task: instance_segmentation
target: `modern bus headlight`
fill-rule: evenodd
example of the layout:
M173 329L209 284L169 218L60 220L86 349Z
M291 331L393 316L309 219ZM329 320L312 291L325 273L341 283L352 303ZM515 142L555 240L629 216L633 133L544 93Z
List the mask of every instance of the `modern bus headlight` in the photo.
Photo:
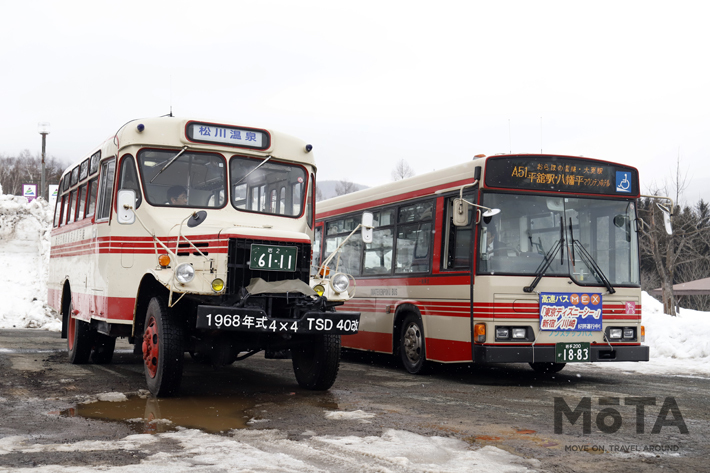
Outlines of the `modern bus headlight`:
M176 268L175 272L175 276L178 281L183 284L186 284L190 282L194 279L195 272L193 266L188 263L182 263Z
M635 337L635 332L634 328L628 327L623 329L623 338L626 339L634 339Z
M525 339L527 336L527 332L526 328L512 328L512 338L515 339Z
M620 328L611 328L609 331L609 338L612 339L621 339L623 334L623 330Z
M337 273L339 274L334 275L331 281L331 285L334 291L339 294L348 290L350 283L348 276L342 273Z

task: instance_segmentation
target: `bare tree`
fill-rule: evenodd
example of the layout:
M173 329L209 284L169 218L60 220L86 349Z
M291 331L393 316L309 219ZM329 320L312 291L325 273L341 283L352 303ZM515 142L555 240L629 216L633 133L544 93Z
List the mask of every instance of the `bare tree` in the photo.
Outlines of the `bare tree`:
M335 190L336 196L345 195L357 191L357 185L350 181L346 179L338 181L336 185Z
M409 165L406 160L402 159L397 162L397 163L391 173L392 180L396 181L404 179L415 176L415 172L413 170Z
M0 155L0 183L4 193L8 194L21 195L23 184L37 184L39 188L41 181L41 156L32 156L28 150L23 150L17 157ZM58 184L60 177L66 166L53 157L49 157L45 159L45 175L47 184Z

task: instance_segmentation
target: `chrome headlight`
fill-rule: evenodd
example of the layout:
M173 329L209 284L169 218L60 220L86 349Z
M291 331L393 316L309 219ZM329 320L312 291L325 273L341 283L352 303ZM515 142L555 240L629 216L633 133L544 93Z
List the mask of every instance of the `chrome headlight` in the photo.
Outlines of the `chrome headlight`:
M623 332L621 328L611 328L609 331L609 338L614 339L620 339L622 338L622 334Z
M336 273L331 280L331 285L333 289L336 293L340 293L344 292L348 290L350 284L348 276L342 273Z
M175 276L178 281L183 284L186 284L190 282L194 279L195 272L193 266L188 263L182 263L176 268L175 272Z

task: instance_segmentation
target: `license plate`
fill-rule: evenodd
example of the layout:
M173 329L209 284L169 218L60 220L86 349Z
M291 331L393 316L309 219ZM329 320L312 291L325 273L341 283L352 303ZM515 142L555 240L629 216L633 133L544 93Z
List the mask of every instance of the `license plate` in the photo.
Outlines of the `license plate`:
M555 348L555 362L559 363L582 362L590 362L590 342L575 342L573 343L556 343Z
M295 271L296 267L297 251L296 247L277 246L253 244L251 246L250 269L255 270L286 271Z

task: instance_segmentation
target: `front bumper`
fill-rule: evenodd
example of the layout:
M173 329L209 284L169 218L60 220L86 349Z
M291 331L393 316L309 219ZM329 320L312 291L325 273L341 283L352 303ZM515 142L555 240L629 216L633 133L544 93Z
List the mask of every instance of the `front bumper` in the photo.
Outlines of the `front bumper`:
M204 305L198 305L197 310L197 317L196 328L201 329L264 333L292 334L326 334L349 335L358 333L360 313L354 312L334 312L308 311L300 319L280 318L270 318L263 309L247 307L242 308Z
M555 346L496 346L474 345L473 352L475 363L505 363L528 362L555 362ZM591 345L590 362L649 361L649 347L641 345L633 346L615 346L611 347L607 345Z

